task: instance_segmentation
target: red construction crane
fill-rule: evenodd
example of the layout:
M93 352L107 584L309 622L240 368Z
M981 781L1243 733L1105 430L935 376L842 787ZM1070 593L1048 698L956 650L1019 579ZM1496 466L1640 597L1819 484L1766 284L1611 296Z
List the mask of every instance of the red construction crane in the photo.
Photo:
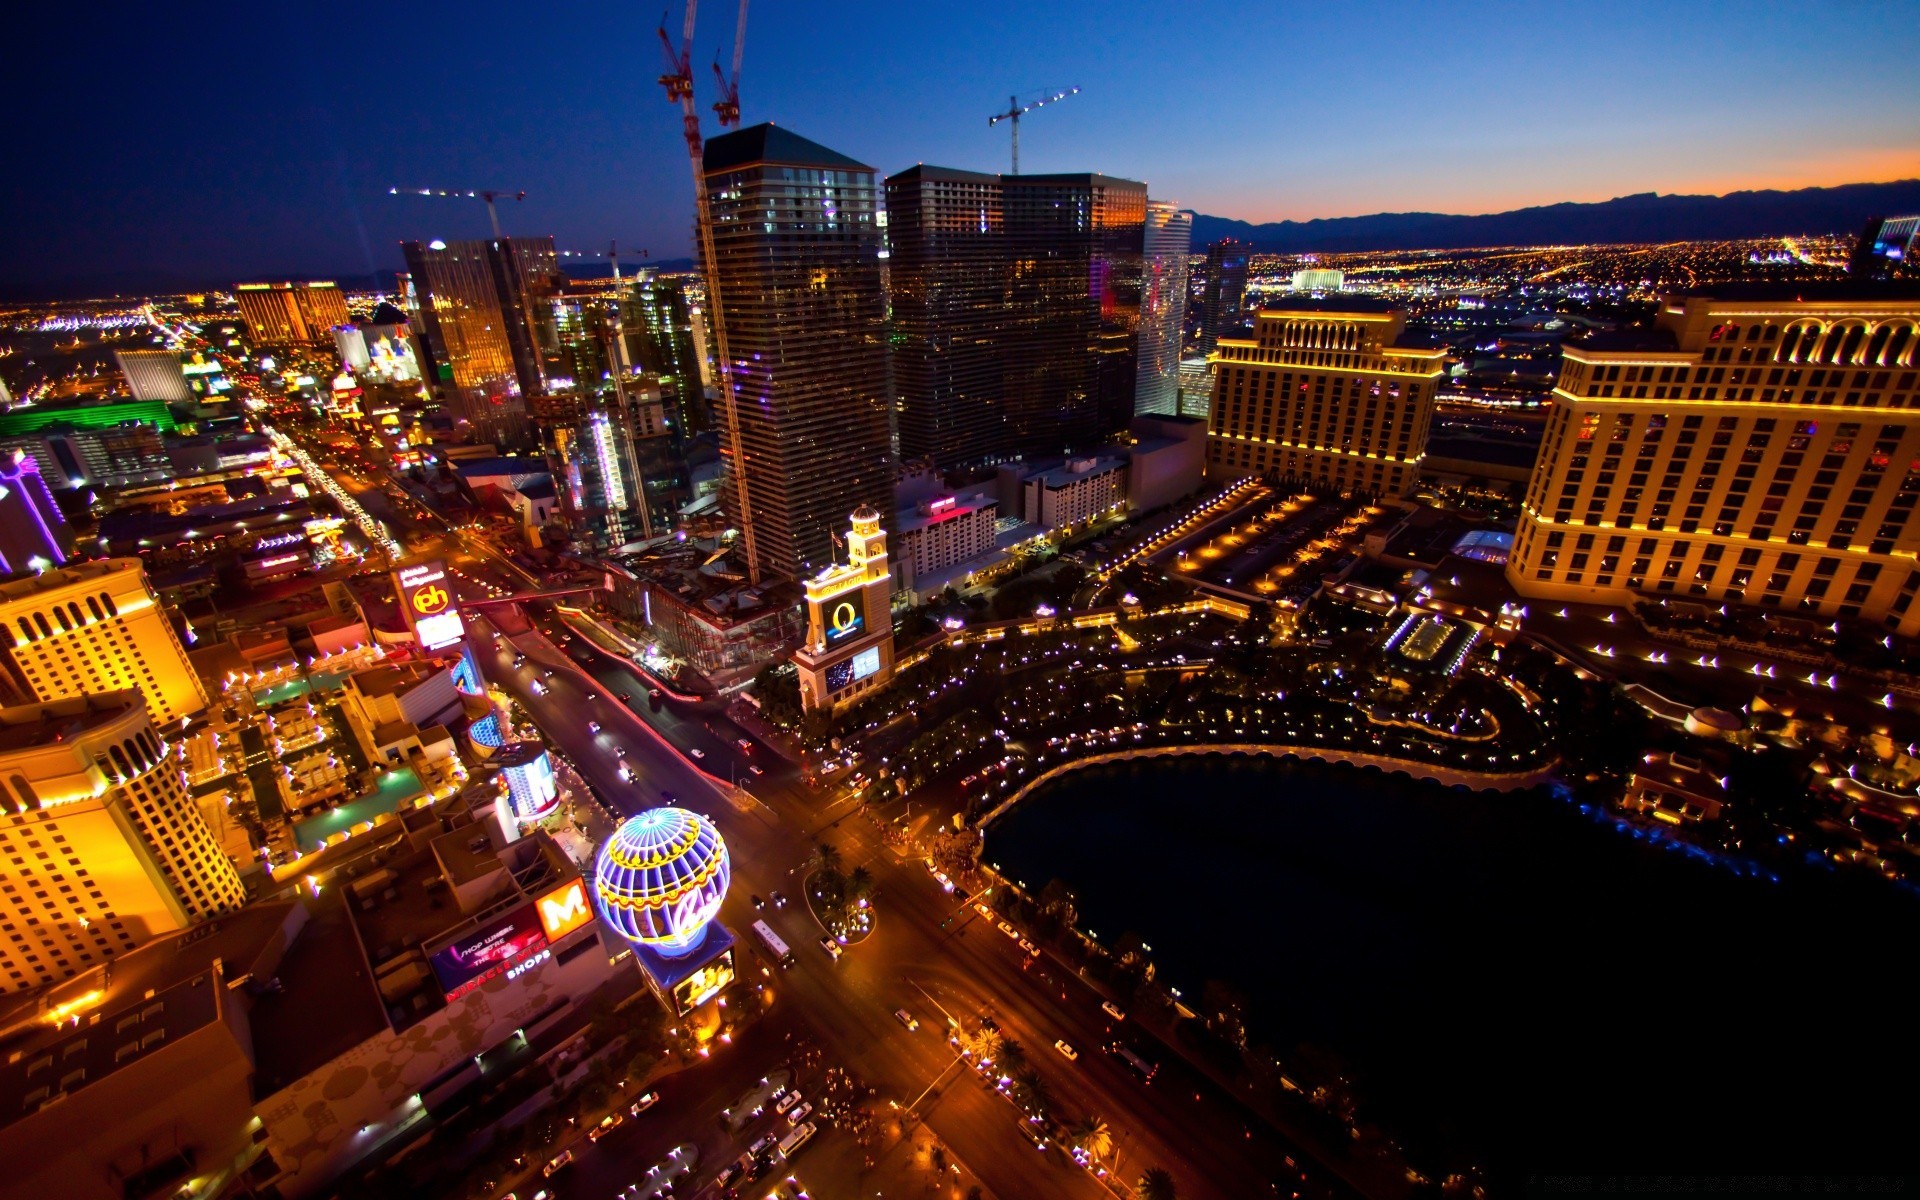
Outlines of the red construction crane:
M496 240L503 236L495 204L496 199L504 197L520 201L524 200L526 192L503 189L481 189L475 190L416 188L401 188L396 186L389 189L391 195L415 195L444 198L476 198L484 201L489 215L493 236Z
M1007 120L1011 126L1011 174L1017 175L1019 171L1018 152L1019 119L1022 115L1032 110L1063 99L1079 92L1078 86L1041 97L1022 106L1017 97L1009 96L1009 110L989 116L989 125L993 126Z
M736 25L736 37L730 76L722 74L717 56L712 68L721 89L721 99L712 106L721 127L730 128L739 124L741 114L738 88L742 64L749 0L741 0Z
M738 511L729 515L740 530L750 584L758 585L761 579L748 474L744 469L744 450L711 219L703 165L703 139L694 94L690 58L696 23L698 0L687 0L682 34L677 47L665 24L665 13L658 34L666 54L667 72L658 78L670 102L680 105L695 190L697 235L706 283L707 309L719 372L733 490ZM725 125L739 120L737 84L743 49L747 1L742 0L736 36L733 80L723 82L728 94L714 107Z

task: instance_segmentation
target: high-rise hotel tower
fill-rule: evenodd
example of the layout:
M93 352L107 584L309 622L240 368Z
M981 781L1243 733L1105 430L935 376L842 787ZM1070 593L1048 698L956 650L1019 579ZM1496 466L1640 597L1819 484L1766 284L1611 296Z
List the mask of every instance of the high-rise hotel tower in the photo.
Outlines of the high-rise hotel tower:
M1385 496L1403 495L1418 481L1445 351L1404 342L1405 313L1381 303L1346 297L1337 301L1292 300L1275 303L1254 314L1253 338L1221 338L1212 359L1216 365L1206 469L1214 479L1269 473L1312 487Z
M1623 603L1639 593L1742 603L1875 621L1904 634L1919 634L1920 526L1912 519L1920 490L1920 397L1916 385L1920 287L1724 285L1708 293L1665 297L1654 330L1642 335L1598 335L1567 345L1552 412L1527 493L1507 574L1521 594L1548 599Z
M715 260L710 266L728 336L733 397L721 397L719 413L727 472L722 491L724 509L737 526L747 526L760 573L797 580L829 566L835 558L834 539L845 514L864 505L891 512L892 479L880 192L873 168L785 130L765 124L714 137L704 147L703 169L710 205Z

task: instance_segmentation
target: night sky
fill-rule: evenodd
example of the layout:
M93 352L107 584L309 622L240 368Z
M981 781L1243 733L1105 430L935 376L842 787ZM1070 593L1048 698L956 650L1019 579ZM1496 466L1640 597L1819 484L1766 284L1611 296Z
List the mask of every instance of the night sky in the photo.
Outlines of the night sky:
M1643 192L1714 192L1920 177L1920 26L1911 3L1722 5L1159 4L829 4L755 0L741 93L747 123L770 119L891 173L919 161L1003 171L1008 137L985 120L1007 100L1077 84L1083 93L1022 123L1026 170L1095 170L1149 181L1154 193L1205 213L1258 221L1410 210L1474 212ZM658 87L657 9L642 4L508 3L333 5L290 3L16 6L0 49L9 112L0 133L0 296L233 283L249 276L355 276L399 266L399 239L485 235L482 205L387 196L392 184L525 189L529 197L502 212L509 233L553 233L562 249L601 250L610 237L668 259L689 253L692 186L678 119ZM708 0L694 54L703 114L714 97L708 62L731 54L735 6Z

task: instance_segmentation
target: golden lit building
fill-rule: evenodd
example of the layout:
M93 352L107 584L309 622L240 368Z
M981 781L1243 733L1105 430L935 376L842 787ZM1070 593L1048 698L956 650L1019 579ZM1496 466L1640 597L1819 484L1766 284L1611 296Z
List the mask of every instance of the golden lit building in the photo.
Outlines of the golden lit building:
M0 655L28 696L43 702L134 687L142 693L154 724L164 726L203 710L208 702L198 678L138 559L121 558L78 563L0 584Z
M804 582L808 624L806 641L793 657L799 676L803 706L809 710L834 709L853 702L884 686L891 678L894 654L890 597L892 588L885 537L878 513L864 505L853 513L847 543L848 562L827 568Z
M1569 344L1507 568L1510 582L1525 596L1622 604L1639 593L1745 603L1876 621L1905 634L1920 633L1919 583L1920 528L1911 520L1920 494L1920 424L1915 363L1920 291L1855 286L1776 288L1754 285L1664 298L1653 330L1643 334L1600 334Z
M135 692L120 692L0 709L0 972L0 992L35 987L72 977L155 936L238 907L246 900L241 882L186 790L182 773Z
M234 296L257 345L332 344L332 329L351 322L340 288L332 282L317 281L304 283L245 283L237 285Z
M1206 472L1215 479L1270 474L1332 491L1394 496L1409 492L1417 481L1445 356L1444 350L1404 344L1405 313L1383 303L1348 299L1281 301L1254 314L1253 338L1221 338L1212 356L1215 372Z

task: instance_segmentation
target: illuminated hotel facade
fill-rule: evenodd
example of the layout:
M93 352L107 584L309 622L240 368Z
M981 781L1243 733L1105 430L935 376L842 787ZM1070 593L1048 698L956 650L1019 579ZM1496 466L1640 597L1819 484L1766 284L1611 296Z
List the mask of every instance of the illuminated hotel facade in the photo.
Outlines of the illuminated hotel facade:
M720 397L723 508L754 558L754 576L802 580L833 560L833 529L855 507L888 505L893 474L889 425L889 364L881 251L884 211L873 168L778 127L762 125L732 131L706 142L702 169L711 207L714 262L709 266L723 309L734 397Z
M1646 593L1871 620L1906 635L1919 634L1920 530L1911 519L1920 496L1920 418L1915 365L1920 289L1803 286L1786 290L1757 285L1665 297L1651 336L1600 335L1567 345L1552 413L1532 475L1507 571L1523 596L1619 604Z
M1406 316L1402 311L1355 298L1336 301L1283 301L1255 313L1251 338L1221 338L1214 353L1215 377L1208 442L1207 471L1214 478L1272 474L1312 487L1385 496L1405 495L1417 482L1445 357L1444 350L1402 344Z
M0 920L0 992L27 989L73 977L158 935L239 907L246 900L243 885L185 788L184 776L136 693L122 692L0 709L0 862Z
M892 582L885 534L876 511L864 506L853 513L846 542L848 562L831 566L804 582L808 627L805 642L792 658L798 670L803 707L809 710L836 710L876 691L890 680L894 664L891 606Z
M241 313L257 345L284 346L297 344L320 345L331 341L333 329L351 323L341 290L332 282L321 282L244 283L237 285L234 294Z
M154 724L164 726L202 711L208 702L196 673L138 558L118 558L78 563L0 584L0 656L24 696L43 702L133 688L142 694Z

